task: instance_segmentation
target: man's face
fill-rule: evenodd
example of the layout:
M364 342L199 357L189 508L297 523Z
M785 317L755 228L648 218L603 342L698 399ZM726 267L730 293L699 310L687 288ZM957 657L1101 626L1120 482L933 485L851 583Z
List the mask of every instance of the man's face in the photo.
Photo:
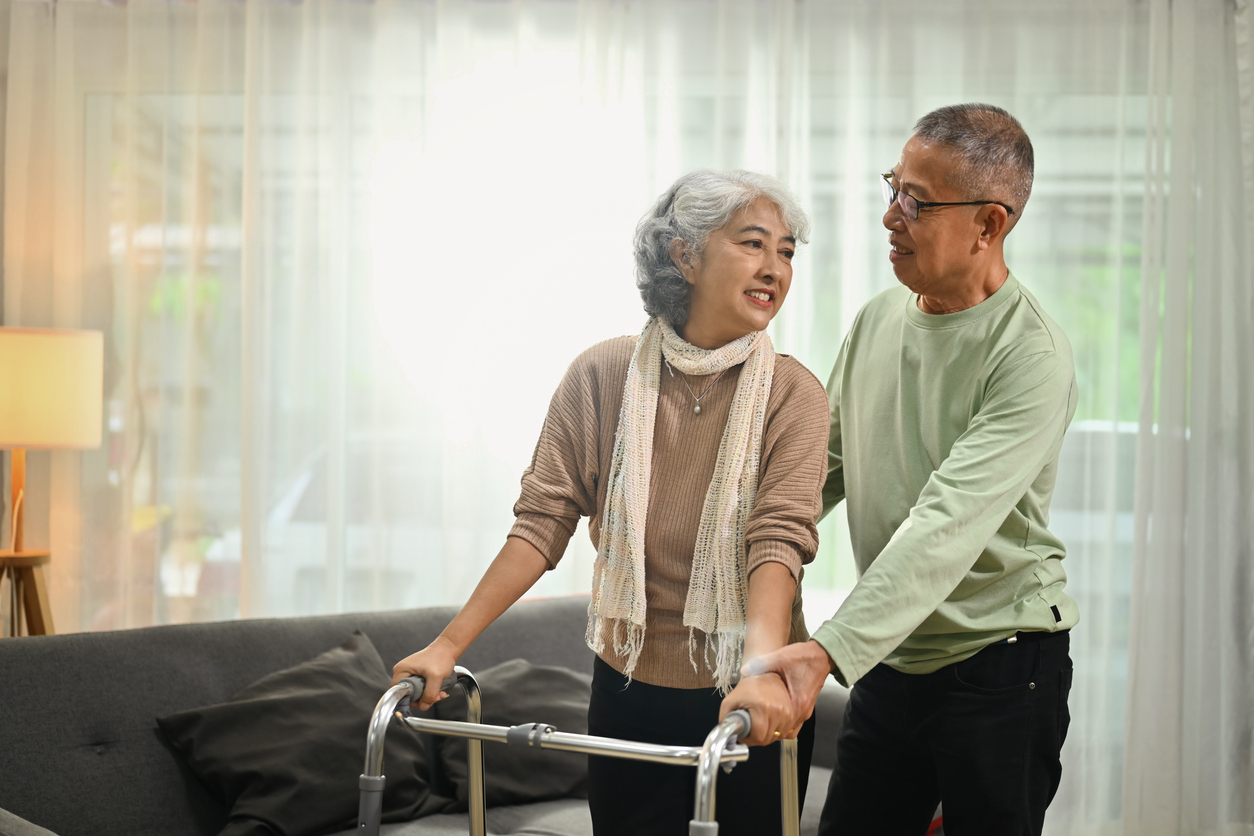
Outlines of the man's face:
M890 260L898 280L917 294L928 296L945 294L965 284L975 266L982 224L976 222L981 206L922 207L917 220L907 220L898 203L894 202L883 217L883 224L890 233ZM892 186L922 202L955 202L972 199L950 186L951 176L957 164L950 148L913 137L905 145L899 162L893 169Z

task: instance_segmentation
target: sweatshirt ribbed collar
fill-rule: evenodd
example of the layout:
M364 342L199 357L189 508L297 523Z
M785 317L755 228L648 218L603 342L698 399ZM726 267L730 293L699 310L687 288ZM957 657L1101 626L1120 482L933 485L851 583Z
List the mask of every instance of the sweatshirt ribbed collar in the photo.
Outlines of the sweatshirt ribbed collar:
M1019 289L1019 283L1012 272L1008 272L1007 279L995 293L974 307L953 313L945 314L928 314L918 308L918 294L909 294L906 313L910 322L919 327L931 330L938 330L962 327L982 319L994 313L1009 301L1017 296Z

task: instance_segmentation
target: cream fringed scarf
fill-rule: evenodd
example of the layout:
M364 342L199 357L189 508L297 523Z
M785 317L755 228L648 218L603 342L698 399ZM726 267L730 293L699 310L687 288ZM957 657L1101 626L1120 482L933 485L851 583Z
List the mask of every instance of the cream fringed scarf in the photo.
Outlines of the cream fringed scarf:
M753 332L716 350L701 349L684 341L664 319L650 319L636 345L625 382L621 412L608 477L608 493L595 567L587 636L588 645L598 654L604 649L608 633L614 653L626 659L624 674L630 679L644 644L646 607L644 546L654 431L663 356L678 373L709 376L744 362L720 445L716 465L703 506L695 545L683 623L690 631L690 658L695 670L696 630L705 635L705 663L713 669L715 682L722 692L730 691L732 674L739 669L743 646L747 592L745 526L756 496L765 412L770 393L775 360L773 345L766 332Z

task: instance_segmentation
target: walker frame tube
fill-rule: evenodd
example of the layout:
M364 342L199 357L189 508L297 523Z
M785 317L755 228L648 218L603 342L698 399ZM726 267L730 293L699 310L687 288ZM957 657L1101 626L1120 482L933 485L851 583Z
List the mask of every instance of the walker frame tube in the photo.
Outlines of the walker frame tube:
M359 778L360 793L357 832L361 836L378 836L381 822L383 793L386 783L383 768L384 742L388 726L393 716L406 719L399 709L408 706L412 699L420 697L425 687L425 679L415 676L405 679L390 688L377 703L372 715L368 733L364 772ZM486 804L481 740L468 740L469 815L472 836L486 836ZM482 717L481 695L477 681L470 671L459 666L454 668L454 675L441 684L441 690L448 692L455 684L462 688L467 697L469 723L478 723Z
M486 836L486 821L482 741L683 766L697 766L696 800L693 819L689 824L689 836L718 836L714 799L718 768L728 771L736 764L748 760L749 749L735 741L749 734L751 726L750 715L743 709L731 712L726 719L711 731L701 747L664 745L562 732L546 724L534 723L510 727L481 724L482 710L478 685L470 671L460 667L455 668L456 681L468 694L468 717L466 722L437 720L405 716L397 708L422 692L425 684L421 677L410 677L387 691L379 702L372 717L367 744L366 771L359 779L361 790L358 832L364 836L378 836L385 779L382 772L384 736L393 714L415 731L467 739L469 746L468 770L471 836ZM781 741L780 761L782 836L799 836L799 823L796 740ZM451 687L451 679L442 684L442 691Z
M698 770L693 820L689 822L689 836L717 836L719 828L715 815L715 791L719 761L715 757L731 742L750 734L751 726L748 712L742 709L730 713L720 725L711 731L704 744ZM781 836L799 836L800 814L798 799L797 758L798 746L796 739L780 740ZM724 771L730 771L729 766L724 765Z
M718 833L718 824L715 817L715 792L720 756L729 744L750 733L751 721L748 712L742 709L730 713L707 737L701 751L697 774L694 811L694 816L689 825L689 836L701 836Z
M798 751L798 741L794 738L780 741L781 832L783 836L800 836L800 813L798 768L799 764Z

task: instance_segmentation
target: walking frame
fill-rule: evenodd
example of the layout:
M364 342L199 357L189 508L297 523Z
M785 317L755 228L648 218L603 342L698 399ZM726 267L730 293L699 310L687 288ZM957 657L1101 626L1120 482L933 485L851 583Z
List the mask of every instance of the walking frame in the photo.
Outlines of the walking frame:
M697 766L695 813L689 824L689 836L717 836L719 827L715 817L715 789L719 766L726 772L749 758L749 748L736 742L750 733L750 714L744 709L733 711L711 731L701 747L662 745L557 731L551 724L531 723L509 727L481 724L482 710L479 685L471 672L459 666L440 688L449 693L454 685L461 687L468 699L467 721L444 721L408 716L409 702L421 695L426 685L423 677L409 677L389 689L379 701L373 713L368 733L364 772L359 778L360 795L357 833L361 836L378 836L386 778L383 773L384 738L393 715L416 731L468 739L469 818L471 836L486 836L486 812L482 750L483 741L684 766ZM799 836L797 740L781 740L780 766L782 836Z

